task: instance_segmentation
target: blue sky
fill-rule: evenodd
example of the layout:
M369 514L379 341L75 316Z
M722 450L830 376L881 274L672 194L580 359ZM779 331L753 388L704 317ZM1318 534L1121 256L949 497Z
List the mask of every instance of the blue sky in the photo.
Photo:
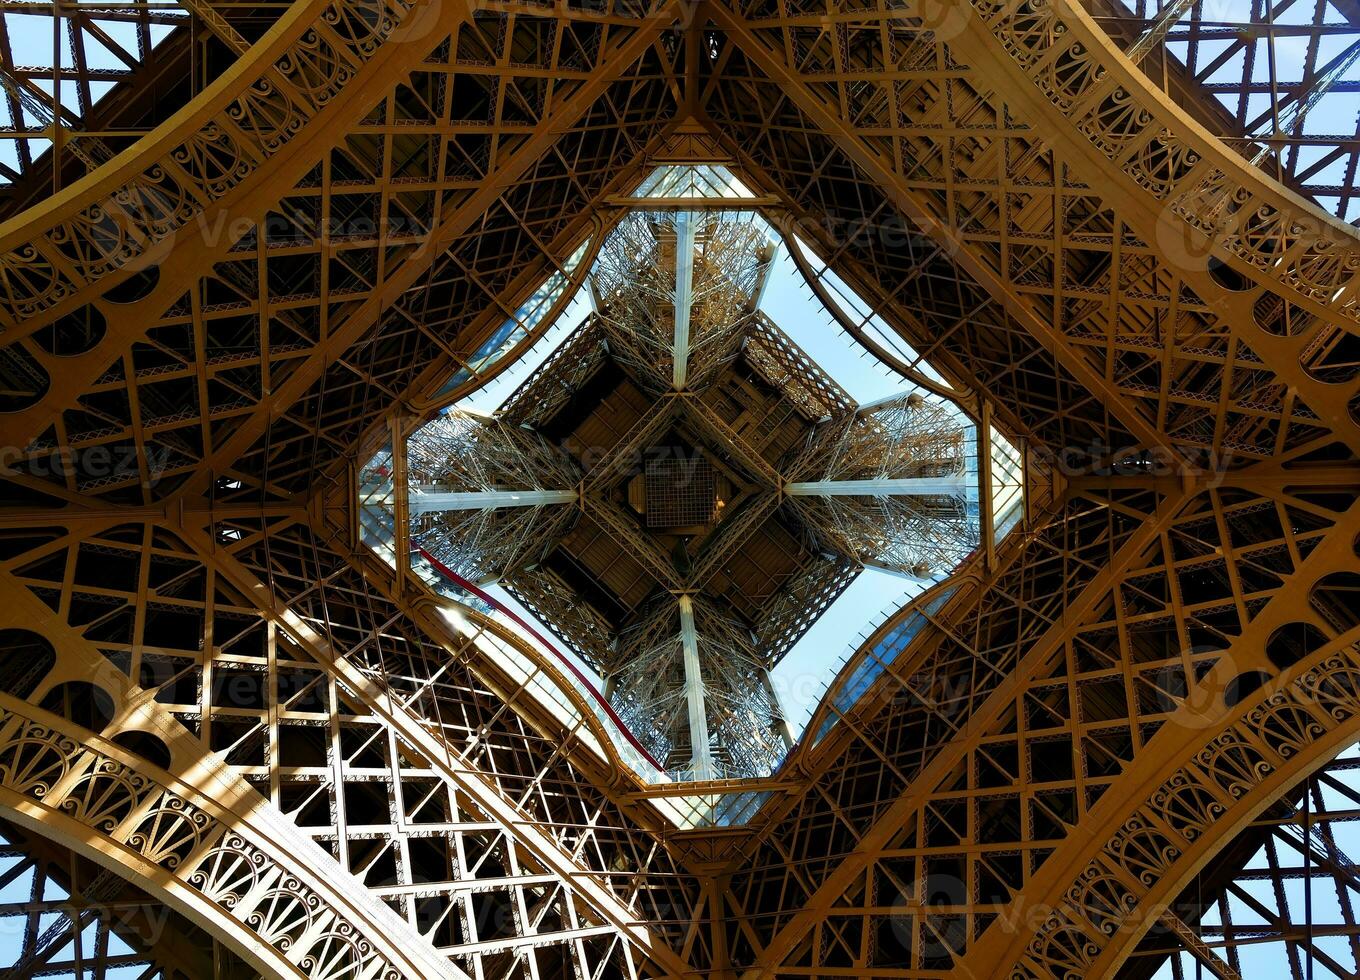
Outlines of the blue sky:
M1209 83L1241 84L1248 51L1254 53L1250 78L1254 82L1269 82L1272 59L1276 77L1282 86L1296 85L1302 78L1312 31L1298 30L1313 24L1317 6L1307 0L1297 0L1289 6L1276 0L1272 5L1273 38L1263 32L1241 47L1204 79ZM1349 138L1356 133L1360 106L1360 92L1332 90L1320 96L1305 115L1300 130L1305 135L1331 137L1313 145L1299 147L1297 171L1302 172L1325 157L1336 145L1336 140ZM1322 7L1322 23L1335 26L1334 30L1321 32L1317 39L1317 65L1320 70L1338 58L1339 81L1353 82L1360 78L1360 65L1353 60L1358 53L1349 50L1360 41L1360 35L1329 2ZM1216 24L1251 22L1255 0L1203 0L1199 7L1199 21L1210 31ZM1196 71L1201 73L1242 37L1237 32L1224 29L1222 38L1199 39ZM1187 26L1193 15L1193 7L1168 34L1167 50L1184 63L1188 56ZM1320 184L1343 184L1348 155L1343 155L1309 179ZM1270 110L1273 96L1267 91L1247 95L1246 116L1249 123ZM1239 94L1225 91L1215 95L1235 117L1238 111ZM1351 199L1344 220L1352 221L1360 216L1360 199ZM1339 199L1319 196L1319 204L1334 214ZM1293 117L1286 107L1279 118L1287 130L1292 128ZM1274 124L1270 120L1255 129L1256 135L1268 135Z
M54 37L52 16L46 11L27 13L11 10L2 13L12 53L17 65L51 69L54 61ZM94 34L79 29L86 67L90 71L128 71L128 64ZM116 20L94 17L91 21L134 63L138 61L137 24L125 19ZM9 99L0 99L0 126L47 126L50 120L37 117L29 108L21 106L18 120L12 119ZM70 38L74 22L66 18L63 22L56 50L63 68L74 70L75 65ZM81 112L76 82L63 80L59 94L61 105L77 115ZM0 161L15 169L19 168L19 156L15 139L0 139ZM94 80L89 83L92 100L97 103L116 83L110 80ZM171 25L154 23L149 26L149 35L153 46L174 30ZM57 91L52 78L30 78L32 86L50 95ZM50 146L48 139L28 139L30 151L36 157ZM187 13L168 4L160 12L167 16L183 16L187 24ZM134 13L128 9L122 15L129 17Z

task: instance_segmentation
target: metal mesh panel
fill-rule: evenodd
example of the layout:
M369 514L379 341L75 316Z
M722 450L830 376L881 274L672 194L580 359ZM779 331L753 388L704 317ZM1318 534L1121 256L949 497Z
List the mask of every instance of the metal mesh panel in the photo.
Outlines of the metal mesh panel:
M646 523L648 527L676 527L708 524L715 518L717 474L709 460L700 454L687 458L667 458L648 460L644 472L646 503Z

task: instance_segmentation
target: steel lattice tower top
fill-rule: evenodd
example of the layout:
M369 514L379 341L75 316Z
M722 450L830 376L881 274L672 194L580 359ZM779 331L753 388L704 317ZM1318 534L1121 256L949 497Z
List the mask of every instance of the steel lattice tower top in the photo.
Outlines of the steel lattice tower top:
M538 616L557 637L600 674L618 720L674 778L703 781L771 774L793 743L768 673L862 567L870 565L921 578L951 569L977 546L978 532L964 421L954 407L914 392L861 408L758 308L775 249L768 227L747 211L634 210L605 241L590 278L596 308L490 418L454 411L419 429L406 444L410 540L417 555L458 579L480 586L496 581Z

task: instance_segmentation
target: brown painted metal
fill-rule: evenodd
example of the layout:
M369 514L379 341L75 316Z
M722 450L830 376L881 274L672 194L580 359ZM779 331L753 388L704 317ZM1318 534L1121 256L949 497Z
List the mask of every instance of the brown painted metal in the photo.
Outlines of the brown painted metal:
M1238 155L1247 103L1225 119L1198 68L1179 71L1160 48L1138 70L1118 53L1136 32L1126 7L968 3L926 31L889 5L752 4L364 7L388 26L369 48L347 16L359 6L303 2L263 36L229 4L209 62L184 41L156 50L98 112L58 125L55 168L26 163L12 200L62 188L0 225L5 332L1 558L6 628L37 630L53 648L54 666L0 727L0 816L26 826L7 840L39 863L97 862L132 885L77 893L94 909L172 899L195 923L176 948L149 939L137 912L120 934L153 962L192 971L229 932L228 877L179 875L151 847L129 811L109 830L76 804L51 818L68 840L23 842L41 822L33 785L74 800L85 769L24 787L20 729L55 747L89 716L66 683L96 683L115 707L102 741L55 754L126 778L231 788L210 834L237 832L273 875L287 873L286 842L305 839L312 874L353 889L346 929L391 931L451 975L796 976L1141 976L1182 950L1219 976L1250 976L1241 935L1204 923L1203 909L1242 890L1240 862L1265 838L1284 848L1305 819L1321 827L1299 856L1258 871L1277 890L1303 873L1349 894L1354 871L1328 843L1342 748L1360 736L1354 606L1336 598L1357 568L1357 237L1297 193L1321 193L1289 133L1263 168ZM593 744L594 723L563 724L488 654L450 634L418 586L359 550L351 480L374 446L452 396L440 388L575 248L613 226L651 163L688 159L732 165L772 218L854 287L1025 455L1031 493L1022 527L960 573L941 603L918 602L877 631L852 670L905 624L918 629L862 700L793 752L745 828L677 831L657 807L680 791L646 786ZM1335 955L1294 907L1269 922L1294 955ZM163 740L172 765L139 760L117 737L133 730ZM152 116L157 73L188 63L198 71ZM128 304L104 295L155 266L160 280ZM255 41L217 80L201 77L235 43L229 30ZM1301 622L1324 639L1302 653L1277 631ZM93 139L122 154L81 178ZM1334 929L1359 957L1351 903ZM1357 143L1347 134L1331 151L1353 172ZM154 227L160 206L176 215L173 237ZM105 321L63 320L88 304ZM6 632L0 652L35 649ZM48 948L26 933L28 964ZM111 232L89 208L119 215Z

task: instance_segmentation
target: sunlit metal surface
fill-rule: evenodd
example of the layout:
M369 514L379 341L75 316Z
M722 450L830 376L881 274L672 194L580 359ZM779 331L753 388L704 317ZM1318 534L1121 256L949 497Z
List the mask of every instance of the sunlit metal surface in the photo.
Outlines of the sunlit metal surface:
M1360 235L1355 232L1357 13L1343 0L839 3L636 0L535 4L336 0L240 5L187 0L178 6L10 3L4 10L0 255L0 795L17 974L305 975L316 980L717 977L1312 977L1360 974L1352 911L1350 746L1359 738ZM881 396L906 394L902 417L826 445L920 445L950 461L946 474L817 464L791 482L881 491L962 479L976 495L780 494L791 459ZM478 409L478 469L408 458L424 423ZM785 710L774 661L802 675L805 732ZM428 491L471 506L525 492L520 507L427 511L409 498ZM515 453L555 460L539 480L509 488ZM681 266L662 254L694 232L687 331ZM159 938L143 927L157 903L194 923ZM627 296L635 256L606 249L616 231L646 260L646 286ZM553 427L581 414L592 393L614 398L583 433ZM693 494L654 489L699 455ZM440 539L431 514L472 523ZM617 272L592 297L592 270Z

